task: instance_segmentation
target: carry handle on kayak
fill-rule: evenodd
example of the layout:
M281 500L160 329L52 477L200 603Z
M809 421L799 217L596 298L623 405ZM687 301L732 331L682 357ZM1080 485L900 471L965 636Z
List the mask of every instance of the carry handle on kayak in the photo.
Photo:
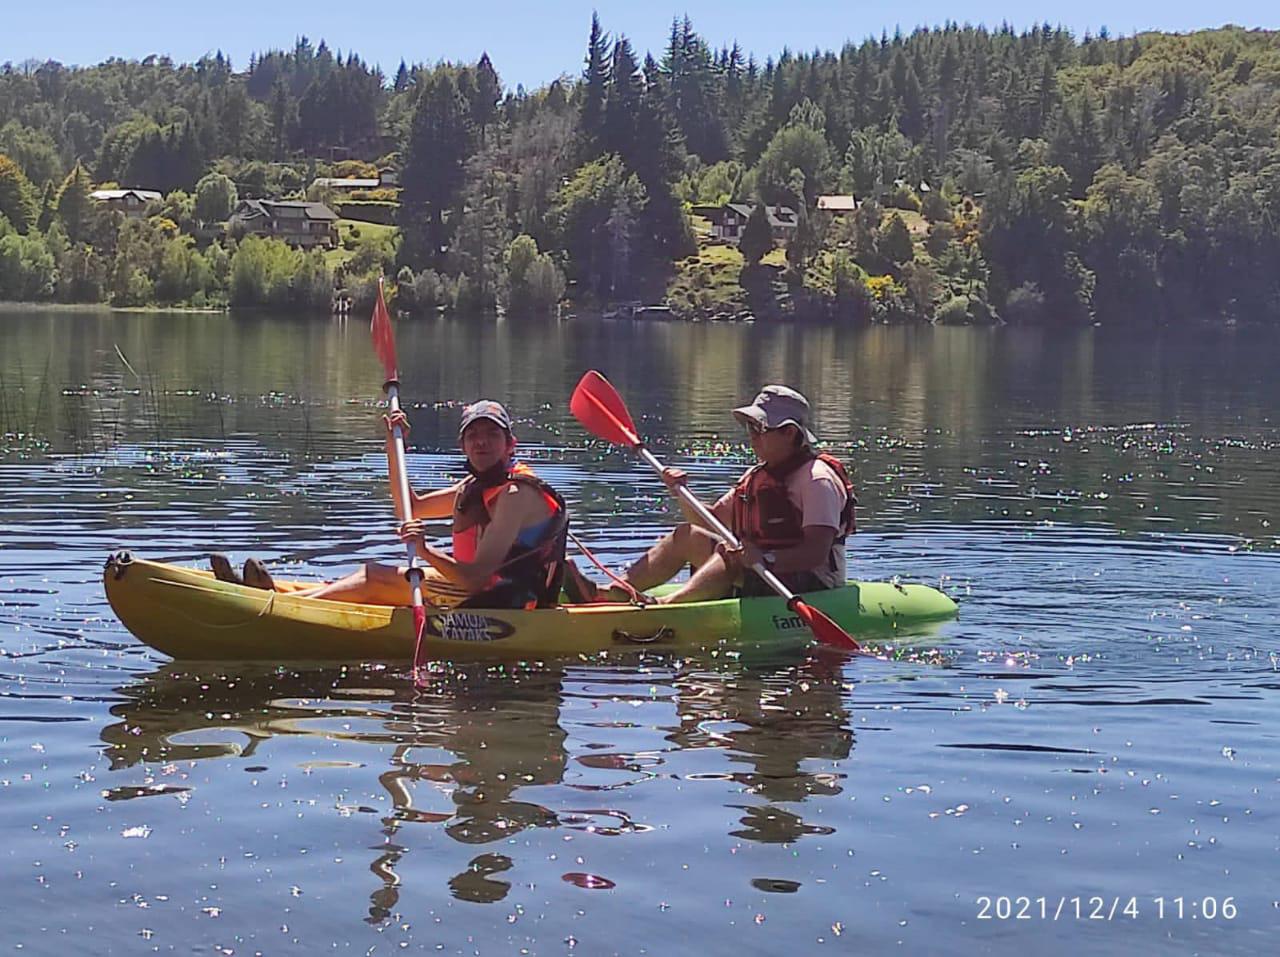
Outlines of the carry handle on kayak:
M592 369L583 375L571 397L570 408L572 413L589 432L611 443L627 446L660 475L665 467L645 446L638 434L631 416L620 395L602 374ZM805 602L793 592L763 563L757 562L750 567L771 588L786 600L788 608L797 614L821 643L850 652L861 651L859 643L828 616ZM686 487L682 485L675 491L703 523L735 550L742 545L731 530Z

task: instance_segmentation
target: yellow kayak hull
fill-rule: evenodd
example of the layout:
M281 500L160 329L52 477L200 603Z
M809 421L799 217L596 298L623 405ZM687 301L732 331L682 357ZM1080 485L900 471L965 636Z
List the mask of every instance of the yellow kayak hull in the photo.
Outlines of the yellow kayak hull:
M415 638L411 608L338 602L252 588L215 579L210 572L154 562L119 553L107 560L103 582L110 605L126 628L143 643L174 658L186 660L271 660L393 661L413 658ZM429 660L521 660L590 655L636 648L682 650L732 645L802 646L812 640L809 632L780 598L762 597L640 607L622 604L567 605L551 609L428 611L423 657ZM896 635L913 634L957 615L954 600L929 586L880 582L851 582L843 588L809 594L804 600L832 617L855 636L891 641Z

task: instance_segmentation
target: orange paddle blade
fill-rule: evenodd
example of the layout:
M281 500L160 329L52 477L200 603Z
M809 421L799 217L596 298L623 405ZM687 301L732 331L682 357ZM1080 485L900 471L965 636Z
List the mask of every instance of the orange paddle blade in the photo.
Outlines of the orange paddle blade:
M584 374L572 394L570 404L571 412L587 430L596 436L612 443L636 447L642 445L629 412L621 397L605 377L594 369Z
M375 351L384 368L387 381L398 379L396 349L393 329L383 294L383 285L380 278L378 285L377 297L372 314L370 330Z
M824 613L795 597L787 604L803 620L818 641L829 646L851 652L859 651L861 646L856 640Z

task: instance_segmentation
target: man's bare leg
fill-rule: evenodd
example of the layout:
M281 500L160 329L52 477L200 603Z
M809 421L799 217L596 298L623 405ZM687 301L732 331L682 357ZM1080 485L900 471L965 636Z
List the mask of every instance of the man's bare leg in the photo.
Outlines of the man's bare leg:
M707 560L697 567L690 579L676 591L660 599L660 603L671 604L718 599L728 596L733 588L735 572L730 569L721 554L714 552Z
M638 591L643 591L671 580L688 564L700 569L715 553L715 548L720 539L709 531L699 526L682 523L661 539L643 556L628 569L624 576L625 580Z
M368 562L350 574L336 581L319 587L311 591L296 593L307 597L367 604L390 605L408 605L411 601L411 592L403 569L372 562ZM432 569L424 569L424 589L431 592L433 578L437 578Z

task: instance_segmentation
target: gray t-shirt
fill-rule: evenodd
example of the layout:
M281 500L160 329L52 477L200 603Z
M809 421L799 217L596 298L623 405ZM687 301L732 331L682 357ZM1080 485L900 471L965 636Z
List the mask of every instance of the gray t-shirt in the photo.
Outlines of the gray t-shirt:
M841 526L840 516L848 499L843 482L831 466L816 458L791 472L787 479L787 494L789 500L801 514L801 527L818 526L840 531ZM831 559L812 571L829 587L840 587L847 581L847 564L844 541L837 540L832 544ZM716 504L716 510L722 514L731 513L734 491L730 490Z

